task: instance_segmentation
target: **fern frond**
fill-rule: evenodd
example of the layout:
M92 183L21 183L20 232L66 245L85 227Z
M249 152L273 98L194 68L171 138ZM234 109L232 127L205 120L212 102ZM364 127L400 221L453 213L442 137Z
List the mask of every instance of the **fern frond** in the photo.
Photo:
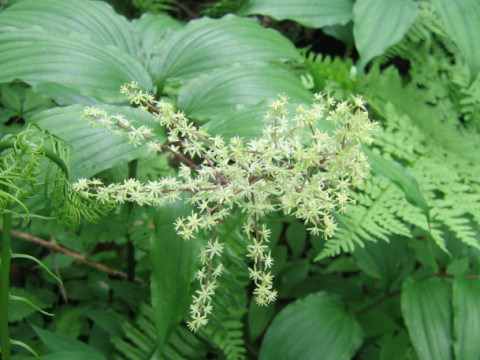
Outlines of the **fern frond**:
M408 203L400 189L389 181L377 178L372 178L363 185L353 197L357 202L356 206L353 206L346 215L339 216L339 222L341 225L334 237L326 242L325 248L319 256L321 258L337 255L342 251L349 252L353 251L356 245L363 246L364 242L369 241L375 242L381 240L388 242L393 234L407 237L411 236L411 229L396 215L395 211L401 203Z
M140 304L140 311L133 324L126 321L122 323L122 329L125 335L121 338L115 336L111 339L116 349L115 359L122 360L145 360L152 359L173 360L184 359L201 360L206 358L206 346L196 335L180 325L176 325L172 330L161 353L157 347L156 338L156 329L153 320L153 309L149 306L145 304Z

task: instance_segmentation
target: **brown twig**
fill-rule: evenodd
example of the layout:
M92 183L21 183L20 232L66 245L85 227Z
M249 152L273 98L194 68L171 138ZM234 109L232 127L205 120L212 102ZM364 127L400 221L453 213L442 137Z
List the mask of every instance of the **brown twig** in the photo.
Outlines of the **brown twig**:
M128 277L126 273L108 267L92 260L88 259L83 255L75 251L68 249L56 244L31 235L15 230L11 230L12 235L20 239L32 242L38 244L47 248L51 250L65 254L96 269L118 278L127 279ZM135 277L135 282L142 283L143 281L141 278ZM0 229L3 233L3 228Z

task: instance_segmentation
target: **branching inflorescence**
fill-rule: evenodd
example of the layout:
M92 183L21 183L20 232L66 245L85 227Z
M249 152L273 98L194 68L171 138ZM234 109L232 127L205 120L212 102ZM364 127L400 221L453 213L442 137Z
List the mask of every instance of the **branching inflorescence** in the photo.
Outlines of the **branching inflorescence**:
M299 105L293 117L287 112L288 98L281 95L269 105L262 137L246 142L240 137L232 137L228 143L220 135L210 136L203 128L197 127L168 102L155 100L154 96L139 89L135 82L123 86L121 90L133 104L148 112L167 130L168 138L167 143L161 143L152 137L152 129L145 126L135 127L132 122L119 115L110 115L97 108L85 108L85 118L93 124L127 137L134 146L146 143L151 151L169 151L181 160L178 177L168 177L144 183L134 178L105 186L97 179L81 179L73 186L86 196L102 203L114 203L135 202L140 205L160 206L179 200L182 192L190 193L189 200L197 210L185 217L178 218L174 225L176 232L185 240L194 239L199 231L204 230L211 232L210 240L200 253L201 265L196 277L200 284L190 308L192 318L188 325L194 331L208 322L207 316L212 310L211 301L216 285L216 279L222 272L221 258L223 245L216 236L216 227L236 206L248 215L242 229L251 242L246 251L253 263L248 272L255 285L254 293L257 304L266 305L275 300L278 293L273 288L273 276L270 271L273 261L268 246L270 231L262 221L266 214L277 211L292 215L305 222L311 234L331 238L337 226L333 212L346 212L348 204L353 202L349 195L350 189L359 185L369 173L369 164L361 148L362 144L371 144L376 123L369 120L363 99L357 96L350 102L336 103L332 98L317 94L311 107ZM323 130L327 125L331 130Z

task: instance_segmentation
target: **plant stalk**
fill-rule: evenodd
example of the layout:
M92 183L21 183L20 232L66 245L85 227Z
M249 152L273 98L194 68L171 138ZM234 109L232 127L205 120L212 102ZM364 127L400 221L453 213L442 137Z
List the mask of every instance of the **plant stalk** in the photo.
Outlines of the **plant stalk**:
M8 317L9 289L11 255L11 236L12 214L7 212L3 214L3 227L1 251L0 283L0 342L2 359L6 360L10 360L11 356Z
M129 227L132 223L133 209L134 204L135 203L131 202L126 205L128 206L127 213L127 220L126 237L127 241L126 245L127 249L127 280L131 282L135 281L135 258L134 256L135 252L135 248L131 239L129 232ZM139 160L135 159L128 164L128 168L129 178L134 178L136 177L138 161Z

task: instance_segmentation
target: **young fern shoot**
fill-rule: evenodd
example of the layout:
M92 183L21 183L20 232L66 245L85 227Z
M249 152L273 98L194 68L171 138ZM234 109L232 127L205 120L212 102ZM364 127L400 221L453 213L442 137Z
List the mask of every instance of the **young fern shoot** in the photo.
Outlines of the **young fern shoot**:
M110 115L98 108L85 108L85 118L91 123L127 137L134 146L145 143L153 152L168 151L179 158L181 163L177 177L168 177L144 183L136 179L128 179L123 182L105 185L98 179L81 179L73 186L85 196L106 204L132 202L142 205L160 206L177 201L183 191L190 193L189 200L197 210L185 217L178 218L174 224L176 232L185 240L194 239L200 230L211 232L211 238L200 254L201 267L196 276L200 284L190 308L192 318L187 325L194 331L209 322L207 316L212 310L211 299L215 291L216 280L222 271L221 257L223 246L216 237L216 228L236 207L248 215L242 229L252 244L246 248L246 256L253 261L248 273L255 284L254 295L258 305L266 305L275 300L278 293L273 288L273 276L270 271L273 261L268 246L270 231L261 221L268 213L282 211L303 220L312 235L322 235L326 240L332 236L337 226L333 213L346 211L352 200L349 195L350 189L362 183L369 173L369 164L361 148L362 144L370 145L377 124L369 120L363 99L355 96L352 101L336 103L332 98L317 93L311 106L300 105L292 117L287 113L288 98L283 94L270 104L262 137L246 142L241 137L232 137L228 143L220 135L212 136L204 129L196 126L168 102L155 100L154 96L139 89L137 83L123 85L121 90L133 104L150 113L167 131L168 143L160 143L152 137L152 129L145 126L135 127L132 122L118 115Z

